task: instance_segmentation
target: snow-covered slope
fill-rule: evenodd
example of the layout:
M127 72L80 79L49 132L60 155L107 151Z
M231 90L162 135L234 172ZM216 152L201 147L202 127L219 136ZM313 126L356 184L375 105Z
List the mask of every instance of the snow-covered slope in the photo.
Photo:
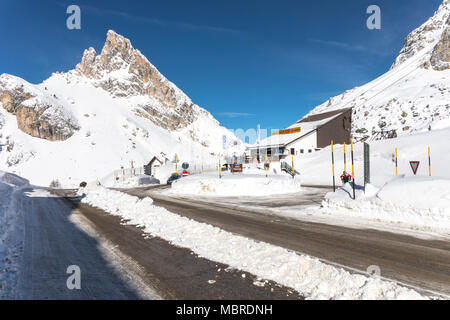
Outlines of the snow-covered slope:
M65 186L76 186L82 181L89 181L102 178L121 166L130 167L132 160L135 167L148 163L154 155L163 154L172 161L176 153L181 161L198 161L203 158L205 164L217 162L217 154L222 151L223 135L227 136L228 152L243 152L244 145L234 134L219 124L210 113L193 103L182 91L169 81L137 50L133 48L129 40L109 30L102 53L97 55L93 47L85 51L81 62L75 69L65 73L55 73L41 84L33 85L20 78L5 74L0 75L0 168L28 178L33 184L47 185L56 178Z
M359 140L390 138L400 135L429 130L437 126L442 127L444 119L450 119L450 0L444 0L442 4L432 17L425 23L414 31L406 38L404 46L390 70L382 76L363 86L352 89L330 99L312 110L308 115L345 108L353 107L352 135ZM450 122L446 122L449 127Z

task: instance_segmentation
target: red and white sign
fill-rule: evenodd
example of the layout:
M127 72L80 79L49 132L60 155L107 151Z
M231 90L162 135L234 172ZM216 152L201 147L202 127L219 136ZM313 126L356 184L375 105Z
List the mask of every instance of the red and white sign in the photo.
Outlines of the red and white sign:
M189 176L189 172L187 171L183 171L182 173L182 177L186 177Z
M416 175L420 162L421 161L410 161L410 165L412 170L414 174L415 175Z

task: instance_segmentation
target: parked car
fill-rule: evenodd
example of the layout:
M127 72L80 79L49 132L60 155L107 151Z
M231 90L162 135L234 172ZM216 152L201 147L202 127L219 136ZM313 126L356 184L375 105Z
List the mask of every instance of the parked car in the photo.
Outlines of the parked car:
M167 179L167 184L170 185L174 182L173 181L180 179L182 176L178 174L174 173L169 177L168 181Z

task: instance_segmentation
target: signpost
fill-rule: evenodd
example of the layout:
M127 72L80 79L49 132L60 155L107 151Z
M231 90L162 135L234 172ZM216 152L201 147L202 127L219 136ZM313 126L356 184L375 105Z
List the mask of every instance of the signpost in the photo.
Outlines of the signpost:
M257 163L260 163L260 140L261 134L260 130L260 126L258 123L257 128Z
M429 173L430 178L431 176L431 150L429 146L428 149L428 159Z
M410 161L410 165L412 170L415 176L417 174L418 168L420 164L420 161Z
M352 169L353 187L353 197L354 201L356 199L355 190L355 180L354 163L354 153L353 142L353 138L351 138L351 153Z
M367 186L365 185L370 183L370 147L368 143L364 142L364 191L366 187Z
M332 167L333 183L333 192L335 192L335 177L334 160L334 149L333 140L331 140L331 146L332 162Z
M219 178L221 178L222 177L221 172L221 155L219 151L219 166L218 164Z
M395 150L395 162L396 172L396 176L398 176L398 151L396 147Z
M176 165L176 173L175 171L176 175L178 175L177 164L179 161L178 156L176 153L173 161Z
M347 169L346 164L346 145L345 141L343 145L344 149L343 148L344 152L344 173L346 174L347 172L346 167Z

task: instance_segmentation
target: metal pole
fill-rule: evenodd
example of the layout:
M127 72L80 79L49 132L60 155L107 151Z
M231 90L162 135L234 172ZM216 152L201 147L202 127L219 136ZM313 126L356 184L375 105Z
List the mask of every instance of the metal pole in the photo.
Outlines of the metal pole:
M292 172L293 180L295 176L294 163L294 156L292 153Z
M398 176L398 152L396 147L395 150L395 160L396 172L396 176Z
M344 172L347 173L346 168L346 144L344 141Z
M370 178L370 147L368 143L364 142L364 192L366 189L366 185L370 183L371 183Z
M219 178L221 178L221 156L219 151Z
M336 188L335 185L335 178L334 161L334 149L333 140L331 140L332 162L332 167L333 183L333 191L334 193Z
M268 177L268 167L267 169L268 157L266 153L265 160L265 165L264 163L266 173L266 177Z
M354 157L353 142L353 138L351 138L351 154L352 166L352 170L353 186L353 197L354 201L356 199L355 192L355 181L354 164Z
M431 178L431 150L429 146L428 149L428 157L429 171L429 175Z

